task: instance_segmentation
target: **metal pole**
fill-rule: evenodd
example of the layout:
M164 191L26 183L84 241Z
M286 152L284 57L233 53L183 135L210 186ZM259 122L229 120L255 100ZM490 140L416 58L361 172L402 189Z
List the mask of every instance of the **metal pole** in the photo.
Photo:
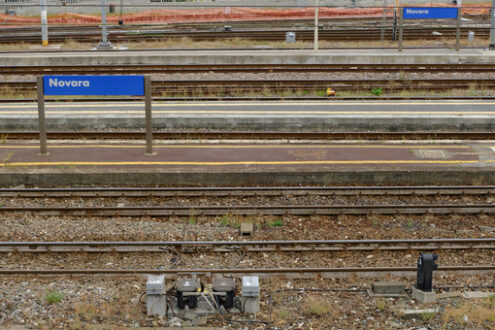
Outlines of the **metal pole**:
M107 4L107 0L102 0L101 10L102 26L102 41L98 44L97 49L113 49L113 45L109 42L108 43L107 35L106 16Z
M42 42L42 46L48 46L48 32L47 13L47 0L40 0L41 14L41 28Z
M490 33L490 40L489 49L491 50L495 50L495 0L492 0L491 18Z
M314 50L317 51L318 49L318 12L319 0L315 0L315 8L314 27Z
M387 0L383 0L383 13L381 26L380 39L382 41L384 41L385 35L386 16L386 14Z
M457 10L457 14L456 31L456 51L459 51L460 49L460 34L461 16L461 8L458 8Z
M399 46L398 51L401 52L403 48L403 9L400 9L399 12Z
M39 120L40 144L40 155L47 155L47 141L45 122L45 108L44 95L43 76L37 76L37 85L38 107Z
M397 16L398 7L399 5L398 0L396 0L394 6L393 24L392 39L393 42L395 42L397 38Z
M151 80L149 75L145 75L144 79L145 97L145 114L146 120L145 118L146 124L146 155L154 155L152 147L152 143L153 139L152 134L152 119L151 96Z

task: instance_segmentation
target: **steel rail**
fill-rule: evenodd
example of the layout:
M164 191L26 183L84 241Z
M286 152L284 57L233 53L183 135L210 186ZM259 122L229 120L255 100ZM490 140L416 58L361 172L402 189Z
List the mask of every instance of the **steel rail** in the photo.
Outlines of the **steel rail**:
M471 238L467 239L451 238L444 239L411 239L389 240L312 240L290 241L138 241L134 242L130 241L119 242L115 241L39 242L28 242L16 241L0 242L0 253L65 253L72 252L101 253L105 252L109 253L162 252L179 252L183 253L202 252L216 253L235 252L241 250L245 252L304 252L379 251L421 251L495 249L495 238Z
M30 213L42 215L62 215L104 217L116 216L127 217L155 217L200 215L209 216L221 216L226 214L239 215L302 215L306 216L315 215L361 215L376 214L385 215L408 214L495 214L495 204L466 204L462 205L440 204L424 204L422 205L281 205L257 205L241 206L237 205L225 206L203 206L199 205L177 206L131 207L0 207L0 213L7 213L20 214Z
M268 97L260 96L209 96L205 97L201 96L183 96L162 97L156 96L152 97L152 101L165 102L175 102L184 101L189 102L198 101L202 102L221 101L312 101L371 101L378 101L419 100L423 101L428 100L451 100L466 101L473 100L480 101L495 100L495 96L466 96L462 97L458 96L419 95L415 96L396 96L392 95L378 96L348 96L342 97L336 96L332 97L308 96L303 97L293 96L272 96ZM84 103L97 102L103 102L107 103L114 102L119 102L142 101L142 97L115 97L102 99L102 98L89 98L51 99L45 99L45 102L51 103L54 102L80 102ZM36 103L37 99L25 97L19 98L12 98L0 99L0 103Z
M489 64L470 63L468 64L393 64L389 65L375 64L262 64L258 65L242 64L237 65L231 64L209 65L147 65L143 64L129 65L61 65L39 66L0 66L0 74L7 75L14 75L27 74L31 75L46 74L85 74L90 73L113 74L117 73L124 74L167 73L202 73L206 72L227 73L232 73L253 72L260 73L289 72L414 72L419 73L423 72L427 73L440 72L491 72L495 71L495 65Z
M369 89L376 87L386 91L411 90L412 89L417 90L440 91L455 89L468 89L474 86L486 88L495 88L495 79L489 78L479 78L473 79L469 78L461 79L458 78L454 79L404 79L386 80L382 79L350 80L343 79L339 80L334 79L306 80L302 79L294 80L178 80L156 81L152 81L152 95L162 95L162 93L195 95L198 91L205 93L257 92L262 91L266 88L270 88L274 91L296 91L302 88L313 91L324 90L329 87L331 87L339 91L358 91L364 88ZM27 92L34 93L36 89L36 82L30 81L10 81L6 82L0 82L0 88L6 88L18 92Z
M89 187L85 188L0 188L0 197L36 198L57 197L107 197L111 198L120 197L146 198L153 197L226 197L233 196L237 197L256 196L282 196L286 195L297 196L377 196L402 196L415 195L420 196L443 195L488 195L495 194L495 185L482 185L480 186L334 186L284 187L138 187L122 187L100 188Z
M210 139L226 139L287 140L371 140L422 140L441 139L450 140L454 139L463 140L495 140L495 132L382 132L286 132L264 131L248 131L244 132L240 131L231 132L213 131L204 132L190 131L175 131L161 132L153 132L153 139L174 140L185 140L198 139L203 140ZM145 139L145 132L139 131L116 131L112 132L104 131L51 131L46 133L49 139ZM33 131L5 131L1 133L3 139L13 140L22 139L39 139L39 132Z
M285 34L290 31L297 33L297 39L300 41L311 41L313 37L313 29L293 29L249 30L221 31L173 31L160 29L137 31L131 33L128 31L109 31L109 41L115 42L130 41L157 40L169 39L188 38L194 41L204 41L239 38L253 40L276 41L285 40ZM319 29L319 40L340 41L367 40L379 40L381 31L380 28L372 28L365 31L356 29ZM405 28L403 31L404 39L432 39L436 40L446 38L451 38L455 37L455 28L445 27L435 27L433 28ZM52 32L49 37L53 41L59 41L72 40L82 42L87 42L99 40L100 36L96 29L91 32L70 32L66 31ZM5 33L0 36L0 42L7 43L15 43L21 40L28 43L40 41L40 37L39 33ZM478 37L487 37L489 33L489 27L463 27L461 30L461 36L467 36L468 30L474 31ZM390 39L392 35L392 27L385 30L385 38ZM431 34L435 31L443 34L439 36Z
M0 269L0 275L137 275L158 274L181 275L194 274L201 275L224 274L238 275L243 274L247 274L267 276L272 275L302 275L306 274L367 273L402 273L417 272L417 267L348 267L326 268L311 268L287 268L237 269L220 269L216 268L208 269ZM490 272L495 271L495 265L470 265L468 266L439 266L437 271L452 272Z

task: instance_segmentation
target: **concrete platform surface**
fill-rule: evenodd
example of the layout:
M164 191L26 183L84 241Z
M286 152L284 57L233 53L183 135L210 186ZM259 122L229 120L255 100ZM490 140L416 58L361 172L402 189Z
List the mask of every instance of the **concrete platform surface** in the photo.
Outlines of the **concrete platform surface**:
M12 52L3 52L0 57L0 66L52 65L77 65L120 64L202 65L211 64L447 64L470 63L495 63L495 52L482 49L462 49L458 52L451 49L444 49L404 49L401 53L396 49L337 49L316 51L308 49L299 50L287 49L255 49L197 50L189 50L177 49L137 51L120 50L112 51L60 51L50 52L46 51Z
M240 101L218 102L156 102L152 103L153 125L156 129L166 129L267 130L352 131L495 131L495 101L469 101L465 100L439 101L344 101L326 100L322 101L260 101L254 102ZM116 128L144 128L144 102L108 103L52 103L46 103L46 125L49 130L60 130ZM36 103L14 104L0 104L0 130L38 130L38 112Z
M134 184L217 185L286 185L309 184L315 185L354 184L495 184L495 142L460 144L414 143L386 143L380 144L358 143L334 144L330 143L310 144L265 143L261 144L159 144L155 146L156 156L145 155L144 144L135 143L68 143L52 142L48 144L49 155L40 156L37 140L20 144L0 143L0 186L13 186L21 184L42 186L63 185L113 184L118 185Z

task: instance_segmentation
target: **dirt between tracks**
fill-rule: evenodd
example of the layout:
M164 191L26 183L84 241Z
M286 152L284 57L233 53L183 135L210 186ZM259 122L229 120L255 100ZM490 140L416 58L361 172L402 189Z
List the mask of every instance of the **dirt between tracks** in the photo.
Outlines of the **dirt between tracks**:
M157 218L141 217L129 218L117 217L39 216L27 213L22 215L14 214L2 214L2 229L0 233L0 240L31 241L136 241L159 240L164 241L253 240L298 240L365 239L472 238L495 238L493 215L401 215L387 216L381 215L359 216L312 216L308 217L290 216L265 216L237 217L227 214L220 217L195 216L193 212L189 217L177 217ZM243 221L254 222L254 230L251 236L241 236L239 228Z
M409 298L371 298L364 292L373 281L390 279L354 278L302 280L272 279L261 279L261 310L255 315L226 315L237 322L227 321L221 315L208 318L208 326L256 329L269 328L273 329L372 328L442 328L451 329L463 327L468 329L491 328L495 325L493 318L493 298L467 300L459 297L458 286L485 285L493 282L493 277L484 275L459 276L454 274L434 278L437 294L451 297L440 299L434 304L420 305ZM146 279L142 277L55 277L5 277L0 279L0 323L2 327L19 325L31 328L67 328L116 329L124 327L186 326L191 324L186 321L178 319L169 320L145 315L146 308L139 298L145 290ZM411 318L401 316L402 309L436 309L440 312L425 312ZM410 286L415 279L409 278L393 278ZM437 287L452 286L447 292ZM211 279L201 278L207 287ZM254 320L265 321L266 325L254 322ZM169 280L167 287L173 286L173 281Z

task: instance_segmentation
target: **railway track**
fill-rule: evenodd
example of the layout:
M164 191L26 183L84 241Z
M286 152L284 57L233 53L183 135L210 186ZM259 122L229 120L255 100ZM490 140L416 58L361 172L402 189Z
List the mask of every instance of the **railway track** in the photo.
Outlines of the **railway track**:
M413 273L417 272L417 267L349 267L327 268L269 268L257 269L253 268L243 269L236 268L232 269L133 269L0 269L0 275L104 275L140 275L157 274L180 275L191 274L211 276L213 274L238 275L243 275L247 274L254 275L259 275L263 277L280 277L281 275L302 277L308 275L311 277L321 274L346 274L387 273L394 274ZM491 272L495 271L495 265L446 266L438 266L438 271L462 273L465 272Z
M262 215L275 215L279 216L288 215L310 216L315 215L393 215L402 214L406 215L431 214L495 214L495 204L461 204L457 205L447 204L420 204L416 205L282 205L221 206L201 206L197 205L179 206L161 206L143 207L139 206L109 207L34 207L0 207L0 214L24 214L29 213L38 215L55 216L69 215L74 216L97 217L157 217L180 216L215 216L234 215L239 216Z
M495 140L495 132L269 132L265 131L255 132L220 132L173 131L169 132L162 132L153 132L153 139L158 140L225 140L251 139L256 140L364 140L429 140L433 139L448 140ZM97 139L101 140L110 139L145 139L145 132L133 131L107 132L106 131L56 132L47 132L48 139ZM0 134L5 140L39 139L39 132L27 131L7 131Z
M171 39L187 38L193 41L206 41L236 39L243 39L261 41L285 41L286 32L295 32L298 41L313 41L314 31L310 28L299 28L255 30L251 29L224 31L176 31L169 29L158 28L123 30L110 25L108 39L112 42L130 42L155 41ZM320 41L355 41L380 40L381 28L354 28L328 29L320 28L318 35ZM49 37L51 42L63 42L69 40L81 42L98 42L101 38L101 30L96 26L92 28L75 26L71 30L51 31ZM404 40L455 38L456 32L455 27L440 27L410 28L406 27L403 31ZM18 43L20 39L25 43L39 43L41 39L40 32L18 32L6 30L0 37L0 43ZM469 31L474 31L478 38L489 38L489 27L472 27L462 26L461 31L461 38L466 38ZM385 40L392 40L392 27L385 29ZM441 33L439 35L433 34L433 32Z
M129 241L121 242L104 241L64 242L18 242L14 241L0 242L0 253L8 253L12 252L23 253L61 253L74 252L105 253L168 252L188 253L192 252L221 253L241 251L246 252L315 252L328 251L333 252L350 251L419 251L495 249L495 238L462 239L454 238L450 239L415 239L393 240L330 240L284 241L142 241L133 242Z
M0 188L0 197L7 198L42 198L55 197L59 198L76 197L87 197L92 198L97 197L114 198L127 197L138 198L161 197L225 197L234 196L238 197L259 196L282 196L286 195L297 196L386 196L405 196L469 195L490 195L495 194L495 186L356 186L352 187L347 186L343 187L182 187L134 188L121 187L117 188Z
M341 79L323 80L306 80L302 79L296 80L176 80L152 81L152 96L177 95L233 94L259 92L265 92L267 88L272 92L296 92L301 91L312 92L325 91L329 86L338 91L345 91L354 92L379 88L384 92L404 91L408 90L419 91L449 91L453 89L491 89L495 88L495 79L464 79L392 79L388 80L378 79L354 80ZM17 93L36 93L36 82L30 81L12 81L10 82L0 82L0 89L5 89Z
M343 73L362 72L382 73L383 72L390 73L394 72L433 73L467 72L472 73L488 73L495 72L495 64L490 64L469 63L467 64L392 64L388 65L376 64L297 64L263 65L245 64L239 65L235 64L213 65L146 65L142 64L130 65L68 65L46 66L0 66L0 75L32 75L55 74L145 74L158 73L169 74L180 73L184 74L191 73L270 73L293 72L301 72L305 73L314 72L318 73L325 72Z

